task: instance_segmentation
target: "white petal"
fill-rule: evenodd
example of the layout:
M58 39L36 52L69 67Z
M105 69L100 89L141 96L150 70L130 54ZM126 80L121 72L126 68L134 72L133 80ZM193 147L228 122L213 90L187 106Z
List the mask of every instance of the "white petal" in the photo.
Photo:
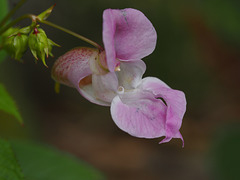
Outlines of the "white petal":
M130 90L128 89L133 89L137 87L140 83L142 79L142 77L146 69L146 67L145 63L141 60L137 60L135 61L122 61L120 65L120 71L118 72L117 73L119 81L119 85L125 87L123 88Z
M99 75L93 74L92 77L92 84L95 94L96 97L100 100L111 103L112 100L116 95L117 90L118 86L118 81L117 77L115 73L110 72L104 75Z

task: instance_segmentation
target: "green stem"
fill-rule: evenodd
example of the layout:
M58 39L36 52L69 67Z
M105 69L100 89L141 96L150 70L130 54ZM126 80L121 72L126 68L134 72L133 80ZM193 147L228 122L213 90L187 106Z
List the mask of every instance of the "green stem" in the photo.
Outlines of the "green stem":
M100 45L93 41L87 38L76 33L72 31L57 25L53 23L48 21L42 20L43 21L39 21L42 23L53 27L60 30L65 32L66 33L70 34L88 43L94 46L100 50L104 50L103 49Z
M20 21L28 18L32 20L32 22L39 22L50 26L60 30L64 32L72 35L90 44L94 46L100 50L103 51L103 49L100 45L93 41L72 31L55 24L51 22L43 20L38 19L38 17L34 15L30 14L26 14L14 20L7 25L0 29L0 35L1 35L7 30L11 27L13 26Z
M26 0L22 0L20 1L19 1L15 7L10 11L8 13L0 23L0 27L2 27L13 14L24 4Z
M14 20L7 25L3 27L0 31L0 35L1 35L7 30L11 27L13 26L22 20L29 18L33 20L34 19L36 19L36 16L31 14L27 14L22 16L21 16L18 18Z

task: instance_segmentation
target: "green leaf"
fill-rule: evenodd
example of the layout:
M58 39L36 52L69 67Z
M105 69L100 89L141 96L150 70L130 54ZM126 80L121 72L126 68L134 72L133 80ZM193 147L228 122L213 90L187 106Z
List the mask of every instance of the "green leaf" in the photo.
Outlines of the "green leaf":
M18 159L26 179L27 180L99 180L103 179L102 175L96 170L91 167L85 163L80 161L76 158L68 154L59 151L50 147L45 146L38 144L30 142L13 141L12 144L13 150L15 151L17 159Z
M0 21L2 20L7 13L8 9L8 7L7 0L0 0ZM0 51L0 63L6 58L6 54L7 55L5 51L1 50ZM1 41L1 35L0 37L0 43Z
M5 88L1 83L0 85L0 110L1 110L12 115L22 124L23 122L22 118L13 99L12 98L8 93Z
M21 171L21 169L19 165L11 148L10 143L2 139L0 139L0 179L3 180L21 180L25 179L22 177L24 177Z

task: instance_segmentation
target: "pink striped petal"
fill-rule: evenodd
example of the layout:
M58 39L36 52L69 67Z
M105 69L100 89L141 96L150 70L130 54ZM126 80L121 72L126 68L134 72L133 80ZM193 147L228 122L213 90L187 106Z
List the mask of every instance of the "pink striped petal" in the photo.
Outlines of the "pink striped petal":
M118 62L117 62L116 58L123 60L140 59L152 53L155 48L156 44L157 37L156 32L152 24L143 13L135 9L128 8L122 10L108 9L104 11L103 16L103 42L105 47L107 62L109 70L113 72Z
M79 47L81 48L75 48L69 51L57 59L54 64L52 70L52 78L56 81L71 87L78 87L79 85L80 80L89 75L92 73L89 64L89 59L95 57L98 53L95 49L89 48L85 48Z
M56 81L65 85L76 88L79 92L82 95L91 102L97 104L105 106L109 106L111 104L108 102L106 102L98 99L95 94L95 91L92 86L92 70L90 70L96 66L90 66L91 62L95 62L99 55L99 54L98 50L90 48L80 47L69 51L62 56L58 58L54 64L52 71L52 78Z

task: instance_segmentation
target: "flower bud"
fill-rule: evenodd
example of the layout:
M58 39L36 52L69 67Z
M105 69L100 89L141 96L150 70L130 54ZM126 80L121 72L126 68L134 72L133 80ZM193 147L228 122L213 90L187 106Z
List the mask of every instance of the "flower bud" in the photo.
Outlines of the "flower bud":
M46 20L51 13L53 9L56 5L55 3L54 5L49 8L37 16L40 21L45 20Z
M27 49L28 47L28 36L24 34L19 33L15 33L19 31L19 28L10 28L10 29L6 31L3 35L2 40L3 47L11 57L15 59L20 61L23 55Z
M47 67L45 60L45 54L48 58L48 54L50 54L52 56L51 50L53 45L58 46L60 45L58 45L49 39L47 37L43 29L39 28L34 28L34 30L30 33L29 38L29 42L28 40L29 47L34 57L38 60L38 58L41 58L42 61L45 66Z

